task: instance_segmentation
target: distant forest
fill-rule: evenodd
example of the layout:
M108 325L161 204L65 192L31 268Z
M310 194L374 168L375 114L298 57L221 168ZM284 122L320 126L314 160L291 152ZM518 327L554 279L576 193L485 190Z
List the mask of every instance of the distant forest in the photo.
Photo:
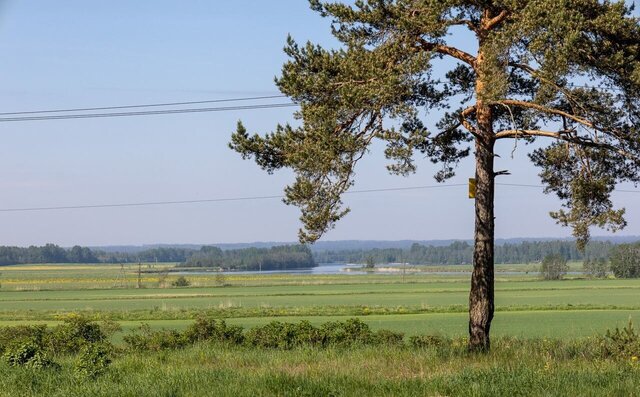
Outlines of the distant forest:
M230 270L279 270L303 268L309 268L315 266L313 257L308 247L299 245L281 246L269 248L249 248L223 251L219 248L210 246L203 246L199 250L179 248L155 248L135 253L105 252L78 246L66 249L53 244L48 244L44 246L32 246L25 248L0 246L0 266L5 265L37 263L124 263L147 262L177 262L182 267L212 267Z
M312 253L309 247L298 245L281 245L268 248L248 248L224 250L214 246L203 246L199 249L174 247L152 248L137 252L109 252L77 246L70 248L63 248L53 244L43 246L17 247L0 246L0 265L36 263L125 263L148 262L173 262L182 267L198 267L221 268L232 270L277 270L314 267L316 263L362 263L373 262L377 264L397 263L450 265L471 263L473 246L469 242L459 241L445 246L424 245L415 243L408 249L395 248L319 251ZM584 253L578 251L574 242L563 240L555 241L526 241L519 243L506 243L495 247L495 262L499 264L530 263L540 262L547 254L559 254L568 260L575 260L609 258L610 250L615 246L612 242L593 241L587 247Z
M218 268L240 270L280 270L315 267L315 262L313 256L310 250L307 246L297 245L288 245L269 248L250 248L231 250L222 250L216 247L206 246L194 253L184 262L178 265L181 267L201 267Z
M383 249L333 251L319 252L315 254L315 260L320 263L361 263L372 262L378 264L401 263L435 265L451 265L468 264L472 263L473 246L466 242L453 242L447 246L427 246L419 244L413 244L410 249L399 249L395 248ZM539 262L548 254L559 254L568 260L582 260L586 258L596 259L609 257L609 253L614 244L607 242L592 241L586 248L584 253L578 251L574 241L548 241L532 242L527 241L517 244L495 245L495 263L502 264L531 263Z

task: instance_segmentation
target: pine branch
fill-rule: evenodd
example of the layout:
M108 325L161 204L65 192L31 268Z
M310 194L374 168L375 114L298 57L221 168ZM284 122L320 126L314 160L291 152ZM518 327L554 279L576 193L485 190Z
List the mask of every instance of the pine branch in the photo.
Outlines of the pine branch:
M421 48L426 51L433 51L441 54L448 55L455 58L460 60L469 65L475 69L476 63L476 58L470 54L458 49L457 48L438 43L429 42L421 38L418 39Z

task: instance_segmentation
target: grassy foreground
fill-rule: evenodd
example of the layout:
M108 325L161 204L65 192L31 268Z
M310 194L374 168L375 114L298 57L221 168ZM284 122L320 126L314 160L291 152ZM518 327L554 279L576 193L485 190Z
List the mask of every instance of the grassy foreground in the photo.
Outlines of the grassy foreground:
M123 330L109 339L117 346L108 370L96 379L76 376L77 353L54 356L57 368L10 367L4 358L0 360L0 396L356 396L640 396L640 367L636 353L604 357L598 350L605 330L624 326L630 318L640 324L640 280L589 280L578 277L563 281L539 281L534 274L508 274L512 271L529 270L530 265L505 267L496 284L496 316L492 325L493 350L485 355L469 355L465 348L469 280L463 271L442 275L437 267L404 277L398 274L336 275L226 275L223 286L215 275L189 274L190 288L171 288L172 275L163 286L154 272L141 276L142 288L135 288L135 273L123 274L120 266L66 265L26 265L0 268L0 327L27 324L61 325L61 319L74 311L94 320L110 319L121 323ZM375 331L383 329L404 333L406 338L424 334L453 338L450 344L417 348L409 344L341 347L298 347L286 350L202 342L180 348L157 351L132 351L125 348L123 338L142 323L150 324L150 330L184 330L201 314L249 329L277 320L296 323L304 319L315 325L357 316Z
M407 347L359 347L344 349L331 348L325 349L300 348L286 351L202 344L182 350L122 355L116 358L106 374L96 379L79 379L71 369L73 359L62 360L60 369L9 368L6 364L0 364L0 395L5 396L315 396L623 396L635 396L640 392L640 364L630 359L601 359L592 357L584 349L589 340L571 343L540 340L523 340L503 338L494 342L493 351L486 355L469 355L460 344L444 348L411 349Z

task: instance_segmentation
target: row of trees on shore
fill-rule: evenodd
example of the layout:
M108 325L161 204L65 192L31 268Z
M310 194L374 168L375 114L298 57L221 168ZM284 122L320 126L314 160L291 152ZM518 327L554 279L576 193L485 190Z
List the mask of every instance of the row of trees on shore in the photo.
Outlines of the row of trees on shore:
M460 241L446 246L430 246L418 244L413 244L410 249L382 249L331 251L320 252L315 254L317 262L331 263L336 262L365 264L369 259L378 264L400 263L435 265L451 265L468 264L472 263L473 249L472 245L466 242ZM509 243L495 246L495 262L499 264L539 263L548 255L557 254L568 260L573 261L583 260L589 258L608 258L611 250L615 245L609 242L592 242L586 246L584 252L578 250L575 241L542 241L532 242L526 241L518 244Z
M78 246L67 249L53 244L42 246L18 247L0 247L0 266L5 265L37 263L124 263L147 262L173 262L188 267L212 267L235 270L278 270L302 268L309 268L315 266L313 255L308 247L300 245L291 245L268 248L251 248L231 250L224 250L211 246L203 246L200 250L180 248L154 248L136 253L116 252L106 252Z
M232 250L222 250L216 247L206 246L194 253L184 262L178 265L181 267L201 267L227 269L242 270L281 270L305 268L310 268L315 266L315 262L311 251L307 246L301 245L287 245L268 248L251 248Z
M162 247L150 249L135 253L119 252L106 252L78 246L66 249L50 243L44 246L18 247L0 246L0 265L35 263L123 263L146 262L173 262L182 267L201 267L237 270L281 270L313 267L318 263L359 263L371 266L376 264L407 263L414 265L450 265L471 264L472 246L465 242L455 242L447 246L430 246L415 244L409 249L384 249L329 251L312 253L308 246L300 245L289 245L266 248L252 248L225 250L212 246L204 246L198 249ZM528 263L541 263L543 277L554 279L566 272L566 261L584 261L584 273L594 277L603 277L609 270L618 278L640 278L640 243L615 245L609 242L591 242L583 252L578 250L574 241L541 241L516 244L506 244L495 247L496 262L505 264Z

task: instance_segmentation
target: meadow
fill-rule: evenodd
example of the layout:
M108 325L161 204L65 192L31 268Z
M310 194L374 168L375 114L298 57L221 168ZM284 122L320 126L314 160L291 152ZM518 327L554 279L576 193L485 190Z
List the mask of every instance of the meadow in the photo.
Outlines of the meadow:
M190 287L175 287L170 284L179 276L171 274L164 279L158 271L171 264L146 265L140 276L141 288L136 288L138 280L137 268L106 265L9 265L0 269L0 327L30 324L57 325L72 312L93 320L114 320L123 326L111 339L116 346L123 346L123 338L145 322L152 330L171 329L182 331L203 314L249 329L275 320L294 323L306 320L315 325L357 317L374 330L389 330L403 333L406 338L417 335L433 335L453 341L445 347L414 349L404 346L333 348L299 348L284 351L220 345L198 344L177 350L131 354L120 352L106 374L93 382L80 382L71 370L74 357L60 357L61 368L57 371L10 367L0 363L0 395L421 395L634 395L640 388L640 365L629 357L605 358L591 351L608 329L625 326L630 319L640 323L640 280L587 279L576 273L561 281L540 281L531 265L498 266L496 289L496 314L491 330L496 342L489 355L469 355L464 348L467 322L468 277L465 266L444 275L438 266L406 274L324 275L186 274Z

